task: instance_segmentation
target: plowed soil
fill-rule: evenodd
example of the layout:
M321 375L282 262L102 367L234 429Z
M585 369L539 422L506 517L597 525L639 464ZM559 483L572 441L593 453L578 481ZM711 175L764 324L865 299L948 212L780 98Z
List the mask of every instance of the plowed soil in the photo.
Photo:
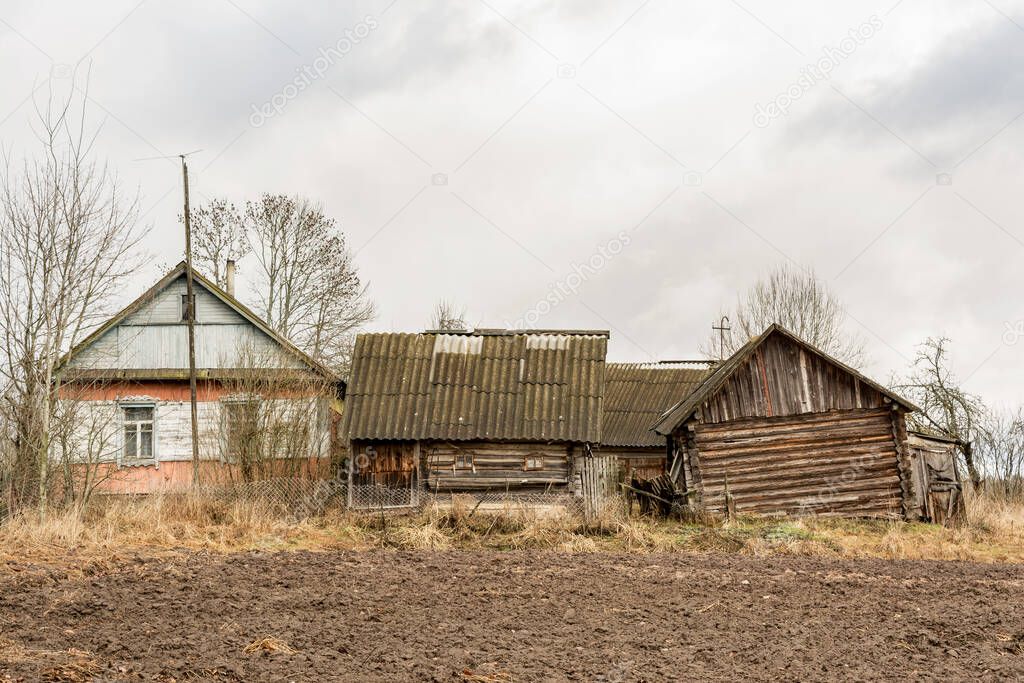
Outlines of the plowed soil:
M339 552L125 557L113 562L89 563L70 557L62 566L22 563L0 567L0 680L321 681L661 681L693 679L850 680L1024 678L1024 570L1015 566L723 556L436 552Z

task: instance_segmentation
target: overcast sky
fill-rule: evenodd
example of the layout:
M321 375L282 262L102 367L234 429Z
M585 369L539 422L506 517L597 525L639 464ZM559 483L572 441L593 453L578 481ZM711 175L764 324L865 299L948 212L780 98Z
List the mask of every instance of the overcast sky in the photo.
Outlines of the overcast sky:
M125 298L139 293L158 276L157 265L181 260L180 171L174 160L134 161L201 149L190 159L195 203L222 196L240 202L264 192L300 193L320 202L342 227L380 313L372 330L420 330L435 300L446 297L464 304L474 325L610 328L612 360L695 358L717 315L763 272L785 261L815 270L847 304L852 330L867 338L871 372L881 379L907 365L916 344L931 334L952 337L956 367L972 389L998 404L1021 403L1024 362L1024 202L1024 3L1020 0L784 1L696 2L673 0L310 0L300 3L250 0L57 2L6 0L0 7L0 139L9 152L32 151L31 104L90 68L89 96L95 123L103 125L96 150L141 197L152 264Z

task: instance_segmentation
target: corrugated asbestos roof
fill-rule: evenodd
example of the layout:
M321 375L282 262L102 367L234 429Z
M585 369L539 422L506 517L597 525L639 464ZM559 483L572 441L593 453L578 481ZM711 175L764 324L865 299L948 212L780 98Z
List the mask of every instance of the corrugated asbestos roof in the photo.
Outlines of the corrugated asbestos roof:
M605 360L608 332L499 332L489 329L481 333L383 333L359 335L354 349L342 430L352 440L444 439L449 440L522 440L600 442L602 430L602 403L605 390Z
M740 366L750 357L754 350L772 335L777 334L784 336L805 349L853 376L911 412L918 411L918 407L857 371L801 339L796 335L777 324L772 324L762 334L752 338L731 357L717 366L691 394L666 411L656 422L653 427L656 432L663 435L671 434L693 415L697 408L713 395Z
M691 364L616 364L608 363L607 367L602 444L607 446L630 447L651 447L664 446L665 439L652 430L651 425L661 417L665 411L682 400L694 390L709 373L708 369Z

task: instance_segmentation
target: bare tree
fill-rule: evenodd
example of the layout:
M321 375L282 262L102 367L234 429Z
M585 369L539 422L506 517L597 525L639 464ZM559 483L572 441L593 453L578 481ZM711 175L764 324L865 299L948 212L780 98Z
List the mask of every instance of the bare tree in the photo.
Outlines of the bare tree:
M914 360L905 379L893 382L893 389L917 404L921 411L911 414L910 421L912 427L925 430L936 430L955 439L958 451L961 455L972 483L976 487L982 483L981 475L974 456L974 443L986 418L986 409L981 398L964 390L950 368L947 347L950 342L945 338L930 338L920 345Z
M213 275L219 285L226 284L225 264L228 259L240 259L251 254L252 289L247 302L271 326L317 360L342 373L347 367L356 330L374 317L375 310L359 277L343 237L335 222L318 207L303 198L265 194L257 201L248 201L241 215L229 202L220 199L194 212L193 231L199 267Z
M812 271L804 271L789 265L781 265L755 284L738 300L735 311L729 315L733 325L732 333L726 336L724 345L726 356L734 353L751 338L761 333L773 323L779 324L825 352L854 367L862 365L865 359L864 340L846 330L846 313L840 301ZM703 350L709 357L718 358L720 343L719 333L714 333L708 340Z
M466 324L465 318L466 314L465 308L457 308L453 302L445 299L441 299L435 304L433 312L431 316L430 325L431 329L438 330L466 330Z
M226 472L229 479L247 482L276 477L315 477L327 471L330 463L331 405L337 394L334 381L306 369L291 369L290 359L278 350L261 349L248 345L241 345L231 360L237 371L222 384L225 394L220 402L221 420L217 439L222 461L230 465Z
M50 91L46 105L36 108L40 154L18 164L6 156L0 180L0 386L6 387L0 409L10 430L6 435L10 457L7 494L9 508L35 500L43 511L47 503L50 456L55 427L54 412L60 391L59 362L63 353L82 338L89 328L109 312L109 305L140 263L133 255L141 235L136 231L137 198L125 198L114 173L91 157L96 133L85 130L87 94L62 98Z
M990 492L1000 494L1008 499L1019 500L1024 497L1024 409L1018 408L1015 412L1003 411L990 411L979 431L976 458L987 476L986 489Z
M223 289L227 287L226 265L228 261L240 261L248 252L248 246L241 214L233 204L223 199L214 199L206 205L191 210L191 224L193 235L193 261L196 269L210 276L217 285Z
M60 468L64 506L74 506L80 511L84 511L95 493L106 483L118 477L118 456L121 445L118 433L121 426L115 401L110 398L104 380L88 379L69 373L63 373L60 397L54 408L53 445L51 449L51 462Z

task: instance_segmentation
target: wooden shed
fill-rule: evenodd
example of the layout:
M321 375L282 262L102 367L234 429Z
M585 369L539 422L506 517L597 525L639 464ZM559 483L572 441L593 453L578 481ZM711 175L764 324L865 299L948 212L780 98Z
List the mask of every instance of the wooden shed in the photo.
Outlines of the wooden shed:
M383 333L358 335L354 351L342 435L349 444L351 482L357 486L377 485L441 491L574 489L578 486L577 461L601 441L607 331L530 331L478 330L425 332L421 334Z
M817 515L916 519L920 517L910 461L905 415L915 406L775 324L717 367L696 389L663 415L653 429L666 438L675 455L673 470L678 485L686 489L695 505L712 513Z
M608 363L600 454L616 457L623 480L650 480L664 474L671 452L666 450L666 440L651 430L650 425L681 399L691 393L708 374L708 362L681 362L639 363Z
M962 483L956 463L956 451L957 439L933 432L912 431L909 435L908 442L912 474L914 499L913 504L921 519L938 524L947 524L962 518L965 514Z

